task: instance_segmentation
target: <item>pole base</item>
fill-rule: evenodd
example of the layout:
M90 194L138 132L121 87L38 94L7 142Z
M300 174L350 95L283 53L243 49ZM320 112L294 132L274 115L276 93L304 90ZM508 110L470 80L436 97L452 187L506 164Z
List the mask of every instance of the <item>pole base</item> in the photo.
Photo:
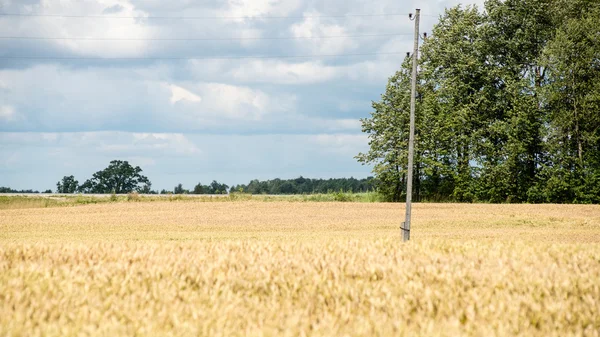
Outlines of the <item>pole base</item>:
M405 228L405 222L402 222L400 228L402 232L403 236L403 241L408 241L410 238L410 229Z

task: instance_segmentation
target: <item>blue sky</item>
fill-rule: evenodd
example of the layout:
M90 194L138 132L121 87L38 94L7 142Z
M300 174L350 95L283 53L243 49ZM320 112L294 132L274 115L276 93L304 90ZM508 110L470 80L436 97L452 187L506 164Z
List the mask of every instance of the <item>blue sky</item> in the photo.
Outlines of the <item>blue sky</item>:
M168 1L148 0L0 0L0 12L63 16L0 16L0 35L4 37L51 37L51 40L0 39L0 57L30 56L38 59L0 59L0 185L20 189L55 189L55 183L65 175L74 175L81 183L114 159L126 160L141 167L157 189L172 189L178 182L191 189L198 181L206 184L215 179L228 184L246 183L252 179L292 178L300 176L319 178L369 176L372 168L358 164L353 157L368 148L368 139L360 130L360 119L370 116L371 101L379 98L387 82L412 46L413 23L405 16L343 16L351 14L407 13L422 8L422 31L429 31L445 8L461 3L482 5L483 0L403 1L380 0L375 2L331 0L327 1L291 0ZM257 59L232 59L222 58L275 55L345 55L366 53L379 55ZM205 19L167 19L181 16ZM173 39L218 39L214 40L168 40ZM271 18L242 18L247 16Z

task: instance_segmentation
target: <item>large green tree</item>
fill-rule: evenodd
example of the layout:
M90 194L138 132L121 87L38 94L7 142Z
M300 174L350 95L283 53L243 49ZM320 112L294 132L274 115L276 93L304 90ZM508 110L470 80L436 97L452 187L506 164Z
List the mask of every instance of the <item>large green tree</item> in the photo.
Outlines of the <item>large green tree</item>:
M437 153L431 159L445 165L440 167L452 182L451 197L459 201L470 201L474 199L475 187L472 179L478 172L474 165L476 145L481 137L481 127L487 118L490 104L485 91L489 81L490 66L486 62L487 57L482 37L482 27L486 18L474 7L461 8L456 7L446 11L434 29L432 35L424 44L421 62L422 78L428 90L424 92L426 105L422 108L425 117L430 117L436 121L428 127L419 124L420 134L435 134L437 142L419 142L417 147Z
M480 178L477 182L479 200L498 202L506 201L518 202L527 200L529 191L535 186L540 166L544 159L543 138L544 113L539 92L546 76L546 71L539 61L540 55L555 30L552 13L553 0L490 0L485 3L486 11L485 23L481 28L481 34L483 53L486 57L485 63L488 67L488 82L484 92L489 103L476 144L476 157L481 170Z
M545 201L564 202L576 201L581 202L600 202L600 6L596 6L577 17L566 19L563 25L557 30L555 38L549 43L544 53L543 64L548 70L547 84L543 92L548 112L548 142L549 160L543 167L544 185L541 189L539 197Z
M381 96L381 100L372 103L373 111L370 118L362 119L362 131L368 134L370 149L367 153L360 153L356 158L360 163L373 165L373 172L379 178L378 189L389 201L398 201L402 198L406 184L407 148L409 132L410 86L410 60L407 56L400 71L390 78L385 93Z
M128 161L112 160L108 167L103 170L94 173L93 177L84 182L80 187L80 191L84 193L99 193L97 194L113 193L118 194L134 192L141 192L150 190L151 183L147 177L141 174L143 170L138 166L132 167Z

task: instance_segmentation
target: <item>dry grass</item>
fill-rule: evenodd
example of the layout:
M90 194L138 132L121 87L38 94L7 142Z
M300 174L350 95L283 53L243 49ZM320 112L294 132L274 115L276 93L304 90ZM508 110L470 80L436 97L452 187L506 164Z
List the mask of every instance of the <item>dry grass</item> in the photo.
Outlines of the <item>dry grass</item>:
M255 335L259 336L342 335L515 336L598 336L600 332L600 210L599 206L418 204L414 206L412 242L400 244L398 227L403 210L400 204L253 202L213 203L159 201L89 205L80 207L0 210L0 336L68 335L205 335L216 336Z
M251 201L276 202L281 201L298 202L380 202L384 200L383 196L375 192L361 193L351 193L339 192L323 194L288 195L255 195L244 193L231 193L227 195L193 195L183 194L141 195L136 192L125 194L114 195L106 194L53 194L41 195L37 194L29 195L0 195L0 210L43 208L66 207L94 204L121 203L130 202L179 202L183 201L190 202L228 202Z

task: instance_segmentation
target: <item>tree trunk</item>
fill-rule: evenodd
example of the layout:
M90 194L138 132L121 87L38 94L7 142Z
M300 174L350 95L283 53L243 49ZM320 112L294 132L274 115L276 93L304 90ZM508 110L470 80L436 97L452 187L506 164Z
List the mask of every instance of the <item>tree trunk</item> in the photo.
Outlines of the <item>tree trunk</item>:
M579 118L577 108L577 99L574 92L573 103L574 110L575 126L575 133L577 145L578 157L580 167L584 166L583 165L582 151L583 152L582 146L582 142L579 127ZM573 77L573 88L575 88L575 80Z

